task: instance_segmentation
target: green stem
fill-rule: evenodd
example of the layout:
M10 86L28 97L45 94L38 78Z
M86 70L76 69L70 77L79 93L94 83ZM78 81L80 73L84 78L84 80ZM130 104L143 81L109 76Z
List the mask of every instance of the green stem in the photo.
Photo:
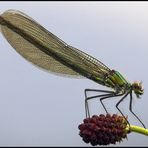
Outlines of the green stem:
M138 126L130 125L131 126L127 126L126 129L127 133L129 131L134 132L148 136L148 129L143 128Z

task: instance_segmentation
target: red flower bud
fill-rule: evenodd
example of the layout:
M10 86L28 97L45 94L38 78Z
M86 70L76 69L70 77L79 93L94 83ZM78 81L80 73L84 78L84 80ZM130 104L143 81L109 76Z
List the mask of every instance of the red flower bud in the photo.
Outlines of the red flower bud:
M119 116L115 114L112 115L108 114L106 116L102 114L98 116L97 115L93 115L91 118L87 118L83 120L83 123L78 126L79 130L80 130L79 134L82 138L84 142L89 143L94 146L97 145L101 145L116 144L114 143L119 142L123 139L127 137L127 132L125 129L127 125L127 122L123 116Z

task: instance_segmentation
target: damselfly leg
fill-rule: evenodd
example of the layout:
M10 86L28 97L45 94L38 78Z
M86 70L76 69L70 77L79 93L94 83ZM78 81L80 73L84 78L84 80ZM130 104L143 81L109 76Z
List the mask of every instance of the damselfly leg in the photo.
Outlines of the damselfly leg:
M145 128L146 128L142 121L138 118L138 117L132 110L132 100L133 100L132 96L132 92L129 92L127 93L117 102L116 107L118 110L126 120L128 123L130 127L130 124L128 120L126 118L122 112L119 108L120 107L118 107L121 102L130 94L130 98L129 109L132 114L136 117L143 126Z
M129 109L132 114L136 117L143 126L145 129L146 127L144 124L139 118L132 110L132 100L133 102L132 92L130 92L130 100Z
M90 100L96 98L100 98L100 101L102 105L106 112L107 113L108 113L106 108L102 101L104 99L109 98L114 96L116 94L112 91L103 90L89 89L85 89L84 93L85 91L85 107L86 117L90 117L89 107L88 104L88 100ZM92 97L87 97L87 92L103 92L106 94L91 96Z
M116 94L115 92L111 91L101 90L89 89L85 89L85 107L86 117L90 117L89 107L88 104L88 100L94 99L95 98L99 98L100 101L103 107L107 114L108 112L103 102L103 100L108 99L114 97L124 96L118 101L118 103L116 105L116 107L121 114L127 122L129 125L130 127L130 124L128 120L127 120L125 116L119 108L118 105L126 98L129 93L128 93L123 96L123 94ZM87 92L90 92L88 91L99 92L105 92L105 94L99 95L88 97L87 96ZM131 103L132 105L131 99L132 101L132 96L131 94L130 105L130 111L136 116L138 120L140 120L132 111L132 107Z

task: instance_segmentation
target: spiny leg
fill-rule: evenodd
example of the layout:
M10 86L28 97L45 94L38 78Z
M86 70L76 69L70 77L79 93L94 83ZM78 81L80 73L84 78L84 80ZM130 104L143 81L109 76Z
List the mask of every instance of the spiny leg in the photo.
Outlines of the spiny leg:
M85 105L86 117L90 117L90 114L88 104L88 100L101 97L105 97L106 96L107 97L111 95L112 94L101 94L103 95L98 95L86 98L85 101Z
M90 117L89 109L88 104L88 100L99 97L109 96L115 92L111 91L101 90L91 89L85 89L85 105L86 117ZM106 94L98 95L90 97L87 97L87 93L88 91L99 92L104 92L108 94Z
M114 93L110 94L110 96L108 96L100 98L100 101L103 107L106 112L107 114L108 112L103 102L103 100L114 97L117 97L122 95L124 94L117 94Z
M127 122L130 127L130 123L129 122L121 111L118 106L119 106L120 103L128 96L129 92L127 93L117 102L116 107L121 114Z
M114 97L117 97L122 95L124 94L120 94L110 93L111 94L106 94L94 96L86 98L85 104L87 109L86 112L86 118L87 116L87 111L88 113L89 118L90 116L89 110L88 103L87 101L94 98L98 98L97 97L101 99L100 100L101 103L103 107L107 114L108 114L108 112L105 106L102 101L102 100ZM101 97L102 98L100 98L100 97Z
M93 89L86 89L83 91L87 92L91 91L96 92L101 92L110 93L114 93L114 91L103 90Z
M129 109L132 114L136 117L143 126L145 129L146 127L136 114L132 111L132 100L133 100L132 96L132 92L130 92L130 100Z
M103 107L106 113L108 114L108 112L103 102L103 100L113 97L114 97L115 94L111 93L113 94L107 95L109 96L101 97L100 100L101 104Z

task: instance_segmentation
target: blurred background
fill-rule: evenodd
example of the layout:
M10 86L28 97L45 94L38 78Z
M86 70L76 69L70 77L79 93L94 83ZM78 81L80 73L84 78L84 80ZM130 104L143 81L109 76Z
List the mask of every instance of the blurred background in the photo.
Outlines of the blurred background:
M110 89L99 85L87 79L77 79L57 76L46 72L34 66L24 59L11 47L1 33L0 36L0 121L0 146L91 146L84 143L79 135L78 125L82 122L85 117L84 99L84 89L88 88L97 89ZM147 116L148 112L148 66L146 66L148 62L148 2L0 2L0 14L9 9L15 9L24 12L50 31L67 43L93 56L101 61L110 68L117 70L122 73L129 82L138 81L142 81L144 88L144 95L138 100L134 94L133 105L133 110L148 128L148 120ZM123 142L111 146L147 146L148 142L147 137L136 133L129 133L128 139L124 139ZM137 120L129 111L129 97L127 97L124 102L120 104L120 108L128 117L131 124L141 126ZM100 114L105 112L98 99L95 99L89 102L91 114ZM103 101L110 113L119 113L114 105L118 102L119 98L114 98Z

